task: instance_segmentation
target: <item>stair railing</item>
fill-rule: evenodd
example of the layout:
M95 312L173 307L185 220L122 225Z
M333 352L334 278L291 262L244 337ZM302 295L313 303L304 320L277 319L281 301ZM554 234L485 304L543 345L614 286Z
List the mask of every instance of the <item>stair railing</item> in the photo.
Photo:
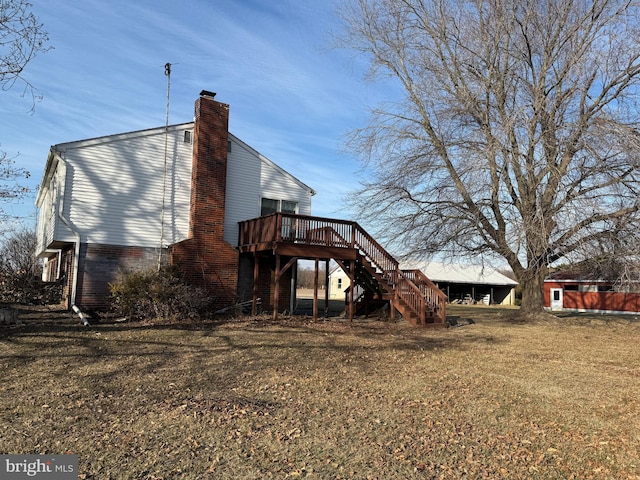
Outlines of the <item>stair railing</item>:
M267 245L274 241L278 242L282 241L313 245L323 245L341 248L354 248L369 261L378 274L386 281L397 297L403 300L419 317L421 322L424 322L427 309L432 309L443 324L445 323L446 295L419 270L400 272L398 261L372 237L355 222L340 220L283 213L278 213L239 223L239 244L249 248L257 248L260 244Z
M446 322L446 308L447 296L420 270L414 269L416 270L403 270L403 274L413 282L420 291L426 302L426 305L434 311L443 324Z

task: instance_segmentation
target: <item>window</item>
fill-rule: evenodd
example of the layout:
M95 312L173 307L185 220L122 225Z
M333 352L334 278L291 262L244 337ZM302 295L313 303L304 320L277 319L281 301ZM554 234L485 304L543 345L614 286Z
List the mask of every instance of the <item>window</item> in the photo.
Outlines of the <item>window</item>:
M186 143L191 144L192 142L192 133L190 130L186 130L185 132L184 130L184 137L183 142Z
M579 286L578 290L581 292L596 292L599 290L598 289L597 285L579 285Z
M261 216L269 215L278 212L288 213L293 214L297 213L298 206L297 202L292 201L271 199L266 198L262 198L261 203Z
M338 290L341 290L342 288L342 278L338 278L337 281L337 286Z
M269 215L277 212L279 207L279 201L271 199L263 198L261 202L261 216Z
M280 211L284 213L296 214L297 206L297 202L283 200L281 203L281 207Z

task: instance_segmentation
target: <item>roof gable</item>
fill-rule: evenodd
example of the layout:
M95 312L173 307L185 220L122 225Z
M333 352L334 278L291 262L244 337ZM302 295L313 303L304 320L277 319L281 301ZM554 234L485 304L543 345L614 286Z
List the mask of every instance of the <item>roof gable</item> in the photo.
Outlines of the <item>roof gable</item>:
M229 132L229 138L240 147L245 149L260 160L264 164L269 167L298 184L303 188L309 191L311 195L315 195L317 192L300 180L285 170L274 162L234 135Z

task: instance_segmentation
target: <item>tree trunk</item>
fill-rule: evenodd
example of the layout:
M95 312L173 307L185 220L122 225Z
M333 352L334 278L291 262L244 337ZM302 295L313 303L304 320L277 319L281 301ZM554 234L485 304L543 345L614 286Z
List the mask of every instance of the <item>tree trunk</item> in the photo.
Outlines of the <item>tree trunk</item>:
M547 273L547 268L531 268L524 271L524 275L519 280L522 286L522 301L520 310L523 315L537 315L544 312L543 289L544 280Z

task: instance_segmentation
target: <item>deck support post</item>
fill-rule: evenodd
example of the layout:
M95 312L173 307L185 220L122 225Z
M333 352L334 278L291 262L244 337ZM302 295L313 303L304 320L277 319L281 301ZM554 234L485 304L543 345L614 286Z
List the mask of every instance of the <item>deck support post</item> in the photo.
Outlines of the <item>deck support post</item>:
M325 305L324 318L328 317L329 309L329 275L330 259L326 259L325 262L325 297Z
M350 280L349 303L349 321L353 323L354 313L354 297L355 281L354 283L355 275L355 260L350 260L350 274L349 276Z
M258 287L259 269L259 260L258 256L256 252L254 252L253 257L254 261L253 276L252 299L252 316L256 316L257 314Z
M315 258L314 281L314 285L313 308L313 321L318 321L318 289L319 263L319 259Z
M272 286L272 291L274 292L273 305L273 320L277 321L278 317L279 303L279 283L281 273L280 270L280 262L281 264L280 254L276 253L275 256L275 267L274 280Z
M395 319L396 313L397 298L398 298L397 288L393 288L393 294L390 300L389 317L389 321L393 321Z

